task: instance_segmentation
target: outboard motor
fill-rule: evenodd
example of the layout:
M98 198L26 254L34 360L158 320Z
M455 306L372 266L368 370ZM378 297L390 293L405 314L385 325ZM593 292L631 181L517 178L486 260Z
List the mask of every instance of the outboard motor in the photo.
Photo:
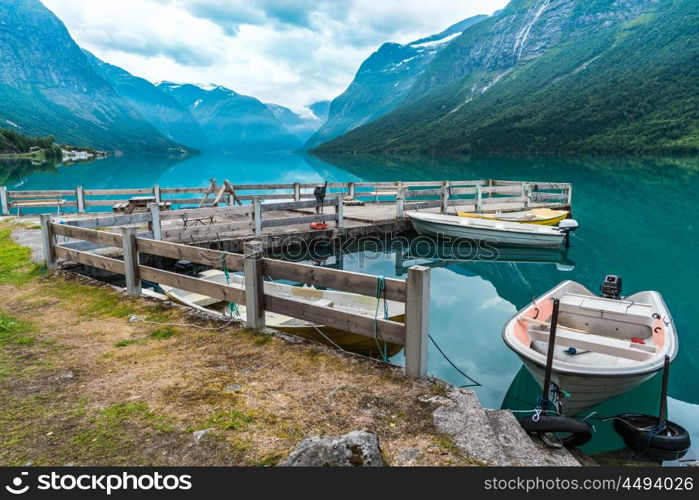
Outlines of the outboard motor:
M604 297L617 300L621 299L622 283L622 277L615 275L606 275L604 281L600 287L600 290Z
M565 241L566 247L570 247L570 234L578 229L579 225L577 221L573 219L564 219L559 223L558 228L561 232L565 233Z
M174 267L174 271L178 274L189 276L195 276L196 272L195 271L194 265L192 262L184 260L180 260L175 263Z
M317 185L314 189L314 194L316 201L316 214L323 214L324 202L326 196L327 186L328 182L327 181L322 185ZM323 221L318 221L310 223L310 228L316 230L320 230L327 229L327 224Z
M324 185L317 185L314 189L314 194L316 201L316 213L318 214L323 212L323 203L325 199L326 195L327 187L328 182L326 181Z

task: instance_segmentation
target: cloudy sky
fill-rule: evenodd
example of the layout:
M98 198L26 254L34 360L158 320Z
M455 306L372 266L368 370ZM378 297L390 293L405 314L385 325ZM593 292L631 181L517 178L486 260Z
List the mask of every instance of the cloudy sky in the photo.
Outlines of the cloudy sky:
M305 106L319 100L332 99L347 87L362 61L386 41L407 42L441 31L450 25L475 14L489 14L505 5L507 0L98 0L42 0L66 25L77 43L105 60L153 82L168 80L182 82L217 83L268 102L276 102L301 112Z

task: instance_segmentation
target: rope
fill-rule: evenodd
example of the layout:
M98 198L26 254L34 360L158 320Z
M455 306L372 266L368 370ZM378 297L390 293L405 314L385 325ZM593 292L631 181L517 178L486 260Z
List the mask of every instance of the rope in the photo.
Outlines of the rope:
M223 251L221 255L221 267L224 273L226 280L227 285L230 286L230 273L228 268L226 259L229 254L227 251ZM237 303L233 302L228 302L228 309L230 312L230 317L233 318L242 319Z
M459 386L462 387L475 387L483 385L472 378L468 375L455 364L444 352L436 342L432 336L428 333L428 337L433 344L439 352L450 365L458 372L464 377L472 383L469 385Z
M538 406L534 409L524 410L508 410L514 413L533 413L536 415L533 418L536 422L543 411L544 410L537 408L544 400L540 395L537 399L537 403L535 403L511 396L506 393L483 384L477 381L468 375L451 360L441 348L429 333L428 337L438 351L453 368L465 378L471 382L470 384L462 385L458 388L481 387L518 402L524 404L532 406ZM555 406L555 403L549 400L544 401L548 401L548 409L545 411L558 415L562 415ZM559 388L553 383L555 394L562 393L566 397L570 396Z
M222 330L226 328L232 324L235 320L232 318L223 325L219 327L205 327L193 324L183 323L159 322L150 320L146 320L146 316L129 315L129 322L135 322L139 321L147 324L151 324L163 326L167 326L189 328L193 328L201 330L210 331L215 331Z
M388 319L388 305L386 300L385 277L381 275L377 277L376 298L377 299L374 320L374 338L379 352L383 361L388 361L387 350L387 345L384 340L383 350L381 346L378 337L378 319L380 300L383 294L384 314L384 319Z
M315 325L311 324L312 327L326 340L333 346L339 350L342 351L346 351L343 348L333 341L327 336Z

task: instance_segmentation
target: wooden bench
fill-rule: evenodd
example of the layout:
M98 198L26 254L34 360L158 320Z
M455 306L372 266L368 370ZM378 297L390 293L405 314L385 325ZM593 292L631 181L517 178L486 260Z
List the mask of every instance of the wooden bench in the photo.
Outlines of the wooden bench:
M377 190L366 193L369 196L374 197L374 202L379 204L379 197L396 197L399 190L395 189L393 190ZM358 193L361 195L366 194L364 193Z
M565 346L638 361L645 361L654 356L657 347L650 345L638 344L630 341L607 337L558 326L556 334L556 343ZM535 324L528 329L529 338L534 341L548 342L550 337L548 329L544 324Z
M127 214L140 213L144 213L148 211L148 203L155 203L155 199L150 197L139 197L136 201L133 198L126 201L115 204L112 208L113 212ZM162 201L158 203L160 210L171 210L171 203Z
M21 216L21 208L42 207L54 205L57 207L57 214L60 215L61 206L67 201L63 199L28 199L26 200L21 200L13 201L11 205L14 207L17 207L17 216Z

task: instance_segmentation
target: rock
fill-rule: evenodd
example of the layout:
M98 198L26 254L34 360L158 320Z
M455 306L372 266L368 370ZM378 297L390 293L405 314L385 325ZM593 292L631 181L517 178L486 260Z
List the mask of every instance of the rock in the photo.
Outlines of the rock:
M242 388L242 386L237 384L233 384L224 388L224 392L227 393L234 393L240 391Z
M533 439L526 433L512 413L506 410L487 410L486 414L495 433L501 445L502 453L507 456L510 465L521 466L579 466L580 462L573 456L567 448L552 448L545 445L539 438Z
M278 465L282 466L383 466L384 463L379 444L378 437L373 433L365 431L353 431L342 436L331 438L322 438L315 436L301 441L293 452Z
M453 389L446 394L451 403L438 407L433 413L433 421L437 430L449 436L462 454L490 466L542 466L546 465L569 466L581 465L566 449L553 450L532 440L522 428L512 413L506 410L483 410L473 390Z
M473 391L465 389L453 389L446 394L451 403L438 407L433 413L433 423L438 431L450 436L462 454L491 466L509 465L503 456L500 443L494 432L486 415Z
M422 455L421 449L416 448L408 448L403 450L397 454L396 459L399 465L410 465Z
M199 431L194 431L193 434L194 442L197 444L201 443L200 442L203 438L205 436L214 429L212 428L206 428L208 429L197 430Z
M450 403L452 401L448 398L443 396L435 395L422 395L417 398L419 402L427 405L436 406L442 406Z

